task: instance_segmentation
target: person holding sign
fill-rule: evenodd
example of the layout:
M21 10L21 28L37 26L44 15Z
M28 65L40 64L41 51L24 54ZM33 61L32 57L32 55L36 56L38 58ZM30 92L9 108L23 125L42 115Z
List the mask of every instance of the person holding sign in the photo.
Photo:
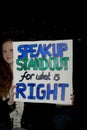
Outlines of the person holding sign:
M12 76L13 78L12 73L10 70L9 65L6 64L3 60L4 59L0 59L0 130L11 130L12 128L12 122L10 118L9 114L14 110L15 106L13 99L14 92L12 96L12 92L11 93L11 95L9 95L9 91L12 91L13 91L11 88Z
M17 129L21 130L25 129L28 130L32 130L36 129L40 130L45 129L52 129L52 130L54 129L53 118L52 118L55 113L56 108L56 104L39 103L21 102L15 102L15 106L16 108L10 115L11 119L12 117L13 123L13 130L17 130ZM2 56L5 62L10 66L10 69L13 73L13 40L11 39L6 39L6 40L2 42ZM13 90L14 90L14 87L13 84L9 92L11 96L11 100L13 100L13 97L15 93ZM71 95L71 99L73 103L73 95ZM17 121L18 119L18 123Z
M27 103L15 102L15 105L18 106L14 110L10 115L10 116L13 121L13 129L22 129L24 128L28 130L36 128L41 129L42 129L43 126L43 129L46 128L52 128L53 126L52 127L52 122L51 117L54 111L55 107L55 105L49 104L31 103ZM9 65L10 69L10 71L14 72L13 71L13 48L12 50L13 46L13 42L12 39L9 39L5 41L2 44L2 56L4 60L5 64ZM12 96L14 96L14 92L12 92L12 91L14 87L15 86L12 86L9 92L9 93L13 95ZM18 120L20 122L17 122L17 118ZM12 98L11 100L13 100L13 97ZM16 105L16 103L17 103L19 104ZM13 82L11 81L10 81L11 83Z

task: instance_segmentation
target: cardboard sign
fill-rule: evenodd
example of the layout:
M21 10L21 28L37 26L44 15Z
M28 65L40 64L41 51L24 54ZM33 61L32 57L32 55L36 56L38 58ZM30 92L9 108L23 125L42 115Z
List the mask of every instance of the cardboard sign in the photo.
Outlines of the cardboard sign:
M53 41L25 41L13 42L13 54L14 58L13 67L14 80L13 83L17 86L16 89L17 94L15 96L14 100L16 101L27 102L44 103L63 104L71 105L71 96L73 88L72 81L72 72L73 48L73 41L71 40L55 40Z

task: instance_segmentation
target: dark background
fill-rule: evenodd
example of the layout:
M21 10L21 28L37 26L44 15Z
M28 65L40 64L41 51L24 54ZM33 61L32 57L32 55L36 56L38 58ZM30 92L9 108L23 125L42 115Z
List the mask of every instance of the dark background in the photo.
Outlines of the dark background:
M72 123L74 119L76 124L77 124L77 129L79 125L80 127L80 121L83 122L83 127L85 126L84 123L85 123L84 116L86 112L86 101L86 61L86 56L87 32L87 28L86 11L85 4L79 4L81 5L75 3L75 5L71 3L69 3L71 4L66 6L58 4L54 6L50 6L49 4L46 8L46 5L38 6L40 7L35 6L35 2L32 7L33 8L29 8L32 6L28 4L27 6L23 5L21 7L21 4L17 6L17 4L13 6L6 6L6 2L5 5L0 14L0 39L2 42L2 38L8 35L14 38L14 40L19 41L38 40L53 40L72 39L73 41L73 85L75 98L73 110L75 112L72 121ZM55 122L57 122L58 118L56 117L54 118ZM63 120L66 120L66 114L64 118L63 116ZM68 115L71 116L71 115L72 114ZM56 128L58 127L57 125Z

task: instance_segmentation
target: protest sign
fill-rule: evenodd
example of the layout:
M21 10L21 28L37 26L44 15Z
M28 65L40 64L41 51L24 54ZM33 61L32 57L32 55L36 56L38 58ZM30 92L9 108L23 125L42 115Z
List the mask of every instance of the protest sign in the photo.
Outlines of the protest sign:
M14 58L13 67L13 73L14 78L13 83L17 86L16 88L16 92L17 92L14 98L15 101L27 102L44 103L62 104L67 105L65 104L71 105L71 97L70 95L72 94L73 86L72 80L73 66L72 62L73 60L73 42L70 38L70 40L63 40L37 41L23 41L13 42L13 60Z

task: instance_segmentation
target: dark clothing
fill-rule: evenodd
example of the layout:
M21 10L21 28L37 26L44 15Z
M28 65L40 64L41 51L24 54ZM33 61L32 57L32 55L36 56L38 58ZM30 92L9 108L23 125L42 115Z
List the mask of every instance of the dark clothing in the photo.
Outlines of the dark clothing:
M81 117L79 111L76 107L77 106L72 105L74 106L63 106L57 107L57 111L56 115L55 115L53 120L54 122L54 126L55 128L53 129L58 130L72 130L77 129L82 127L79 127L81 123L80 120Z
M32 130L36 129L41 130L47 129L51 129L53 130L53 123L52 118L55 112L55 105L51 104L39 103L24 103L24 109L22 118L21 122L22 128L24 128L28 130ZM9 114L14 110L15 106L15 103L13 106L9 106L7 103L7 100L5 101L2 100L2 98L0 98L0 127L1 127L0 130L2 130L1 128L5 128L5 130L8 128L8 130L11 130L12 126L12 125Z
M55 104L36 103L26 103L25 101L24 105L24 109L21 122L22 128L25 128L27 130L36 130L34 129L42 130L46 130L44 129L51 130L49 129L54 130L60 129L58 130L64 130L70 128L70 129L74 128L78 128L79 122L79 113L77 113L76 107L75 110L72 106L70 107L59 107L57 108ZM2 129L5 130L11 130L11 123L10 119L9 114L14 108L14 106L11 106L7 105L7 101L8 100L4 101L0 98L0 127L10 128L8 129ZM2 130L1 128L0 130Z
M27 129L28 130L33 130L37 129L40 130L51 129L53 130L53 116L55 112L56 105L52 104L38 103L25 103L24 108L23 117L22 115L22 120L21 124L22 122L22 127Z
M14 109L14 105L8 105L7 103L8 99L4 101L3 102L2 98L0 98L0 130L2 130L2 128L5 129L3 128L10 130L12 126L11 124L10 115L9 116L10 112L12 112Z

